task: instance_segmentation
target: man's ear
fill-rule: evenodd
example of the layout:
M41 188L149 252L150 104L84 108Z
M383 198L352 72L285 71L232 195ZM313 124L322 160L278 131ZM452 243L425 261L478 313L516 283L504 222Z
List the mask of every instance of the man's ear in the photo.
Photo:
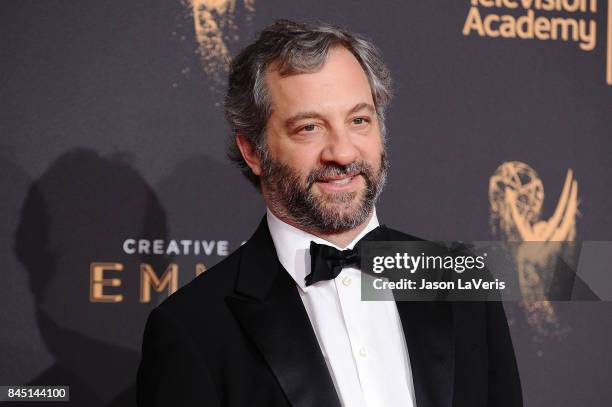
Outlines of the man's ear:
M241 133L237 133L235 137L237 145L244 159L249 167L250 167L252 172L257 176L261 176L261 162L258 154L255 148L249 140Z

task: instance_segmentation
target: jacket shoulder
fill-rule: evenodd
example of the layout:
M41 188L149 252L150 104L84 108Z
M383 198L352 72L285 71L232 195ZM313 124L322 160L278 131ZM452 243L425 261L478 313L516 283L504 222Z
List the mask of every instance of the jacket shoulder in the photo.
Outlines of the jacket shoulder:
M201 312L207 309L213 310L223 304L226 296L232 293L234 289L240 262L242 251L242 246L233 252L227 257L212 267L196 277L167 298L158 306L171 315L178 315L188 313L197 308Z

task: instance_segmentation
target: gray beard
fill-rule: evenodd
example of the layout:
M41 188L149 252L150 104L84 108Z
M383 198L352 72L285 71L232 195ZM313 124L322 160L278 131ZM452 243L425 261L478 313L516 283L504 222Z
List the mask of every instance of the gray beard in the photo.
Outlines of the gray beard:
M262 168L261 180L268 194L270 209L280 217L290 220L293 225L301 229L326 234L348 231L364 223L368 218L385 184L388 171L388 162L385 150L381 155L381 166L378 174L374 174L371 166L363 161L356 161L346 166L328 165L313 169L303 184L298 173L288 165L274 160L267 151L262 154L261 164ZM320 196L316 196L311 189L317 180L334 176L345 175L357 172L364 178L366 186L365 191L341 192ZM356 209L348 212L327 206L326 204L349 204L355 199L356 195L363 194Z

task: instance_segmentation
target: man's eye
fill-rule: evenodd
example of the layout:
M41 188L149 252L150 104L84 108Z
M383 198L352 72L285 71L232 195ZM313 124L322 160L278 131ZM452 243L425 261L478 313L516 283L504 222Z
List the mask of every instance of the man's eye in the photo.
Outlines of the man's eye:
M367 123L367 121L366 119L362 117L358 117L353 119L353 124L357 125L361 125Z
M302 130L309 132L311 132L315 130L316 128L317 127L313 124L310 124L303 127Z

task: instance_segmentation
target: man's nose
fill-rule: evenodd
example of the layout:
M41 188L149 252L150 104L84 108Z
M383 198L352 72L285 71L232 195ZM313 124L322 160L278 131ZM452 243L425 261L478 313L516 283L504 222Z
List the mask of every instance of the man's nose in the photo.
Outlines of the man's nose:
M337 130L328 131L326 143L321 155L321 160L324 162L333 162L339 165L348 165L355 161L359 156L359 151L357 147L354 143L353 135L346 129L337 129Z

